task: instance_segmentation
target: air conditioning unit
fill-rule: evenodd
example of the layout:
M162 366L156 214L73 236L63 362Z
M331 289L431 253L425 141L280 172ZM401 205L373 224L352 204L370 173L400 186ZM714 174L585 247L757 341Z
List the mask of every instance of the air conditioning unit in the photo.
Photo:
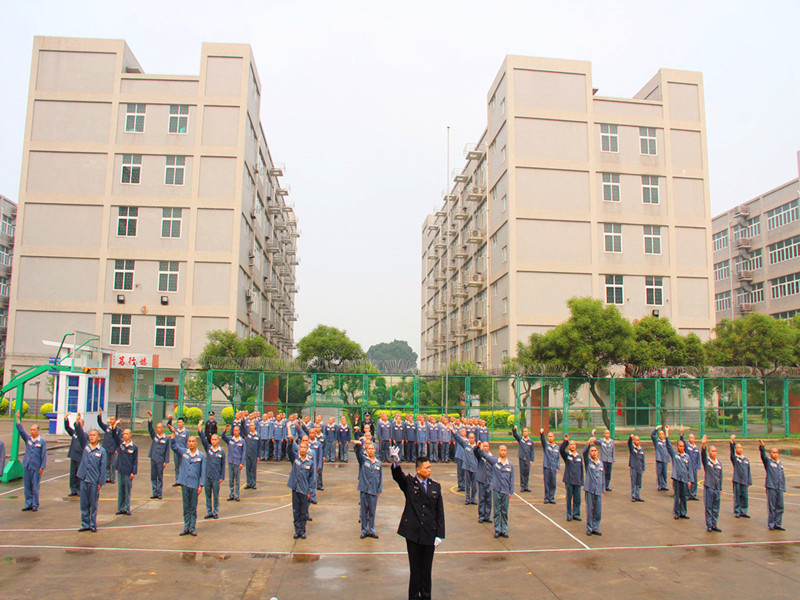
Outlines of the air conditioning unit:
M245 291L246 301L248 304L252 304L254 300L253 291L249 289Z

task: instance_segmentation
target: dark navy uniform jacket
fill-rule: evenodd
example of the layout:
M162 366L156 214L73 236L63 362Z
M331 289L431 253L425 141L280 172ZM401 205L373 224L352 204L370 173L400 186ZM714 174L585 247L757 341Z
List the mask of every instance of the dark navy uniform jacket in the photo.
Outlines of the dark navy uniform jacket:
M218 446L216 450L212 448L208 439L203 432L199 432L199 436L202 444L206 452L206 478L213 481L215 480L219 481L225 479L225 463L225 453L222 447Z
M23 460L23 467L33 470L46 469L46 442L40 434L35 441L27 434L21 424L17 424L17 429L22 440L24 441L26 448Z
M563 478L564 483L572 485L583 485L584 481L584 471L583 458L581 454L577 453L573 455L567 451L569 440L564 440L559 447L559 452L564 461L565 467Z
M781 461L775 461L770 457L767 454L764 447L760 447L761 458L766 470L766 474L765 487L768 488L786 491L786 486L784 468Z
M397 422L396 420L391 422L391 439L394 444L404 441L404 428L403 421Z
M173 450L180 454L181 465L180 469L180 473L176 482L181 485L191 489L197 489L204 484L206 463L204 454L197 449L194 457L185 445L183 445L182 440L176 435L171 441L171 445Z
M256 432L252 432L248 429L245 435L246 451L246 456L252 458L257 457L258 453L258 448L259 444L260 436L258 432L258 428L256 428Z
M305 459L301 459L295 443L289 445L287 448L289 458L292 463L292 467L289 479L286 486L298 493L309 495L316 487L316 477L315 462L313 456L307 453Z
M116 468L120 475L125 476L136 475L138 472L138 447L132 442L127 445L123 442L118 446Z
M351 435L350 428L348 424L342 425L338 423L335 427L336 440L340 443L347 443L351 441Z
M245 439L240 436L238 440L224 433L221 436L228 446L228 463L236 465L243 465L245 462L245 448L246 444Z
M749 459L743 456L740 457L735 454L735 442L730 442L730 451L731 461L733 465L733 482L744 485L752 485L752 479Z
M512 495L514 494L514 485L513 464L509 461L504 465L499 458L486 453L482 448L476 447L475 453L478 458L480 463L487 465L490 471L491 481L490 488L501 493Z
M704 489L721 490L722 488L722 478L723 476L721 463L717 460L712 461L708 456L705 448L701 448L701 459L704 469L705 474L704 485Z
M518 451L518 456L519 460L525 460L533 462L535 453L534 451L535 445L532 438L525 439L519 435L518 431L514 430L512 432L514 438L518 443L519 446Z
M82 453L82 457L77 474L78 479L88 484L102 486L106 480L106 474L107 454L105 449L98 444L97 448L93 449L87 444Z
M667 449L667 444L666 440L658 440L658 430L654 429L651 433L651 439L654 445L656 453L656 462L670 462L670 455Z
M399 464L393 464L391 468L392 476L405 496L405 505L397 533L408 540L421 545L428 545L433 546L436 537L445 539L445 521L441 485L435 480L427 479L427 492L424 485L416 475L404 474Z
M628 466L636 471L645 471L645 455L644 450L641 445L637 448L634 444L632 438L628 437L629 461Z
M356 447L356 455L359 465L359 473L357 489L361 492L372 495L378 495L382 493L382 463L377 457L371 461L366 455L361 446Z
M169 463L169 449L170 445L168 437L162 433L162 437L158 437L153 426L152 421L148 421L148 430L152 441L148 456L152 461L158 464L165 464Z
M605 491L605 478L603 462L599 460L596 464L588 455L590 446L587 444L582 454L585 466L585 473L584 490L595 495L603 495Z
M416 433L416 441L419 443L424 444L428 442L428 427L426 422L421 422L417 421L415 425Z
M560 467L560 459L559 448L557 444L550 444L547 440L544 433L540 433L540 440L544 453L543 464L543 468L547 468L558 471Z
M672 459L672 468L671 479L686 483L690 483L693 478L691 472L692 467L690 458L687 452L681 455L673 448L668 438L666 438L666 447L668 452Z
M70 424L68 419L66 416L64 419L65 430L71 438L70 446L68 452L68 459L76 461L80 461L82 457L83 445L80 438Z
M462 469L469 472L477 472L478 468L478 463L474 449L478 447L476 443L474 447L470 445L468 440L460 436L456 436L456 440L462 451Z
M702 469L704 464L701 457L701 447L697 445L692 445L688 442L684 440L684 436L680 435L680 440L685 442L685 452L689 455L692 469L696 471Z
M374 437L376 434L379 441L388 441L392 439L392 423L387 420L385 423L382 419L377 422L377 426L374 425L371 428ZM364 423L365 425L372 422L365 421ZM376 426L378 431L375 431Z
M121 432L117 426L110 428L102 419L102 415L98 415L97 420L98 425L104 433L102 444L103 447L106 451L108 457L112 456L117 450L118 445L121 441Z

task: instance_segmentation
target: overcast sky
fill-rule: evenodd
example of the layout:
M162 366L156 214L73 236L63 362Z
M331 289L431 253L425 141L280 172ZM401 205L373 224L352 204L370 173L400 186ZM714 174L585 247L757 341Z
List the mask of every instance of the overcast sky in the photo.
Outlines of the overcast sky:
M446 183L446 127L450 125L452 166L459 165L464 144L476 141L485 126L486 93L506 53L592 61L594 85L603 96L632 97L661 67L700 71L704 74L712 211L714 215L796 177L800 134L800 64L797 49L800 3L796 0L762 2L744 1L486 1L327 2L275 0L91 2L81 1L0 0L0 193L17 201L32 41L34 35L125 39L147 73L198 74L201 41L252 44L263 87L261 117L274 160L285 162L302 234L299 255L296 340L321 323L342 328L365 349L376 343L404 338L419 353L420 311L420 238L423 219L439 202Z

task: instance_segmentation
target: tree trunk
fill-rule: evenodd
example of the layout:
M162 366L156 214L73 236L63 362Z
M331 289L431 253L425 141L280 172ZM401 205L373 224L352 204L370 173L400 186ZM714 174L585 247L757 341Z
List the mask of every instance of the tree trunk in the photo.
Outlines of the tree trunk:
M596 389L596 380L593 378L589 378L589 386L590 392L601 409L602 418L606 428L611 429L611 426L609 412L609 407L606 405L605 401L601 398Z

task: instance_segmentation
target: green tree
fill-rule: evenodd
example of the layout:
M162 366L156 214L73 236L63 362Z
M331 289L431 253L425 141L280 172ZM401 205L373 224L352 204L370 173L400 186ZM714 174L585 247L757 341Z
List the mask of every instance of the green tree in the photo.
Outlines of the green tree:
M298 354L298 359L306 364L311 371L322 372L332 372L337 370L347 363L363 360L365 356L361 347L357 342L350 340L345 331L330 326L318 325L315 329L301 339L297 344Z
M382 372L391 373L404 373L414 371L416 368L418 356L406 341L396 340L396 339L389 343L380 343L372 346L368 349L366 357L372 363Z
M642 319L633 325L633 345L629 359L631 364L648 369L653 369L668 366L698 366L703 364L704 354L702 343L695 333L685 337L680 335L674 328L668 319L650 316Z
M233 407L252 404L256 399L259 383L259 374L255 371L267 368L269 361L280 356L276 348L268 344L264 338L257 336L242 339L234 332L223 330L212 330L207 333L208 341L201 354L198 361L204 369L214 369L213 386L223 394Z

